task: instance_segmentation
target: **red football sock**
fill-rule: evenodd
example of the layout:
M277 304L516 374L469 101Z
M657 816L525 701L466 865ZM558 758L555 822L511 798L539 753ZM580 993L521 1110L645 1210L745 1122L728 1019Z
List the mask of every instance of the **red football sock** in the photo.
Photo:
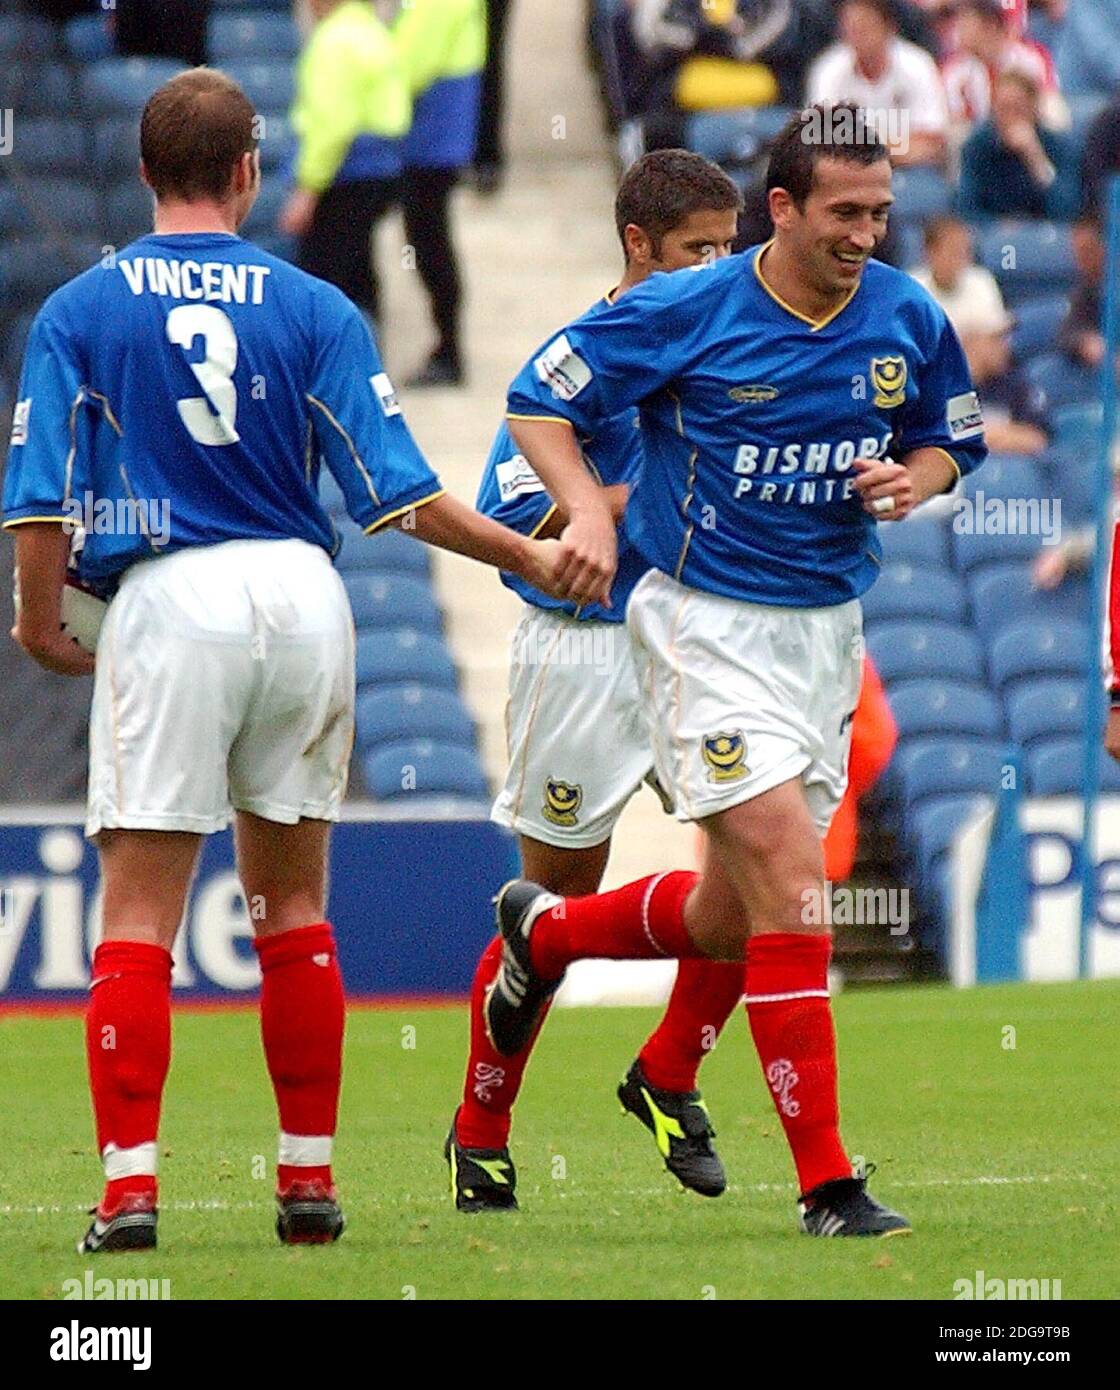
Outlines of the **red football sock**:
M547 979L558 979L570 963L583 958L631 959L705 957L691 939L684 925L683 912L686 899L699 878L692 871L672 871L651 876L607 893L565 898L560 906L542 914L535 923L530 941L534 966Z
M715 1044L728 1018L742 997L744 989L744 967L741 962L685 959L680 962L676 979L665 1014L639 1054L642 1070L648 1081L658 1089L688 1092L696 1089L698 1067Z
M851 1176L851 1166L839 1136L836 1043L829 1000L827 975L831 949L830 938L822 934L770 933L750 938L747 949L746 1004L751 1031L767 1083L793 1155L802 1194L831 1179Z
M521 1086L523 1075L550 1004L545 1005L537 1028L525 1050L510 1058L495 1051L486 1031L483 1009L486 994L498 971L502 954L502 939L496 936L481 956L473 981L470 1004L470 1049L461 1105L456 1118L455 1130L458 1143L469 1148L500 1149L507 1145L511 1122L511 1112Z
M113 1212L127 1195L156 1196L157 1140L162 1092L170 1062L170 998L172 958L165 948L142 942L114 940L101 943L94 952L90 1000L86 1016L87 1057L98 1147L104 1161L107 1184L100 1209L103 1215Z
M282 1193L295 1182L331 1184L332 1139L336 1128L344 1021L343 986L330 924L324 921L255 940L262 970L261 1029L267 1065L277 1099L280 1122L278 1188Z

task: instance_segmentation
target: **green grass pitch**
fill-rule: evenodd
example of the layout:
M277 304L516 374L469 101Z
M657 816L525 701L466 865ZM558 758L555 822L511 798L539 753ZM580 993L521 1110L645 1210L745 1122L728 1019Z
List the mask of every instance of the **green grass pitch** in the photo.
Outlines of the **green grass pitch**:
M284 1250L272 1236L271 1188L276 1125L253 1012L179 1012L162 1132L160 1249L151 1254L83 1260L72 1251L98 1192L78 1017L0 1016L0 1089L4 1114L0 1164L0 1297L57 1299L75 1276L169 1279L172 1298L675 1298L952 1298L956 1279L1060 1278L1066 1300L1114 1295L1118 1181L1116 1028L1120 981L1093 984L992 987L965 992L936 987L849 992L837 999L845 1135L851 1150L879 1163L871 1190L911 1216L914 1236L885 1242L813 1241L796 1233L792 1168L740 1013L701 1073L732 1185L718 1201L685 1194L664 1171L647 1132L620 1112L612 1090L656 1015L650 1010L568 1010L553 1016L528 1076L512 1135L522 1212L468 1217L451 1210L440 1149L460 1085L466 1026L463 1008L355 1009L350 1015L336 1171L349 1224L338 1246Z

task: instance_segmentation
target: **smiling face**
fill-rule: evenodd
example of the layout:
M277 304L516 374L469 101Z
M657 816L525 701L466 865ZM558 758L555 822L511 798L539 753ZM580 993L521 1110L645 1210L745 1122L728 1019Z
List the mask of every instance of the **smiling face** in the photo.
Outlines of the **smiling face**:
M814 161L812 186L800 209L785 189L771 189L770 208L778 235L790 250L808 289L826 299L838 297L855 289L866 261L886 233L888 212L892 201L890 163L886 158L869 164L826 156Z

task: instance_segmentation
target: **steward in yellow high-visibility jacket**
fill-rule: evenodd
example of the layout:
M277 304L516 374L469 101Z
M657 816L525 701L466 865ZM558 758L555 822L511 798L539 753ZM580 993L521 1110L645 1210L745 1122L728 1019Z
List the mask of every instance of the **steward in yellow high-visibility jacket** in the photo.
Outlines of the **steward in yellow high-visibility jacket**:
M412 119L409 83L392 36L367 0L312 0L311 9L316 22L298 62L291 123L298 142L293 168L295 188L281 217L282 229L300 238L298 263L309 272L336 284L367 312L376 317L377 289L370 262L370 237L374 225L392 203L402 165L403 141Z

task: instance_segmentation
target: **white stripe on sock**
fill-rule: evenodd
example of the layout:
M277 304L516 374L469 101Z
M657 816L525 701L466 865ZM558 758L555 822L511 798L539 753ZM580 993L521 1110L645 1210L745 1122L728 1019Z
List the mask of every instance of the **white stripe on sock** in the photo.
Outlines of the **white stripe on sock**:
M641 909L643 932L651 944L662 957L668 954L654 936L651 930L649 920L649 907L653 893L662 880L668 876L668 870L658 875L648 884L643 896Z
M802 998L829 998L829 993L827 989L818 989L792 992L757 995L746 994L745 1001L748 1007L752 1004L787 1001Z
M285 1166L308 1167L328 1166L331 1162L332 1156L333 1136L315 1136L293 1135L281 1132L279 1142L278 1163Z
M137 1176L155 1176L157 1169L158 1147L155 1140L127 1149L121 1149L112 1143L107 1144L102 1152L106 1178L108 1181Z

